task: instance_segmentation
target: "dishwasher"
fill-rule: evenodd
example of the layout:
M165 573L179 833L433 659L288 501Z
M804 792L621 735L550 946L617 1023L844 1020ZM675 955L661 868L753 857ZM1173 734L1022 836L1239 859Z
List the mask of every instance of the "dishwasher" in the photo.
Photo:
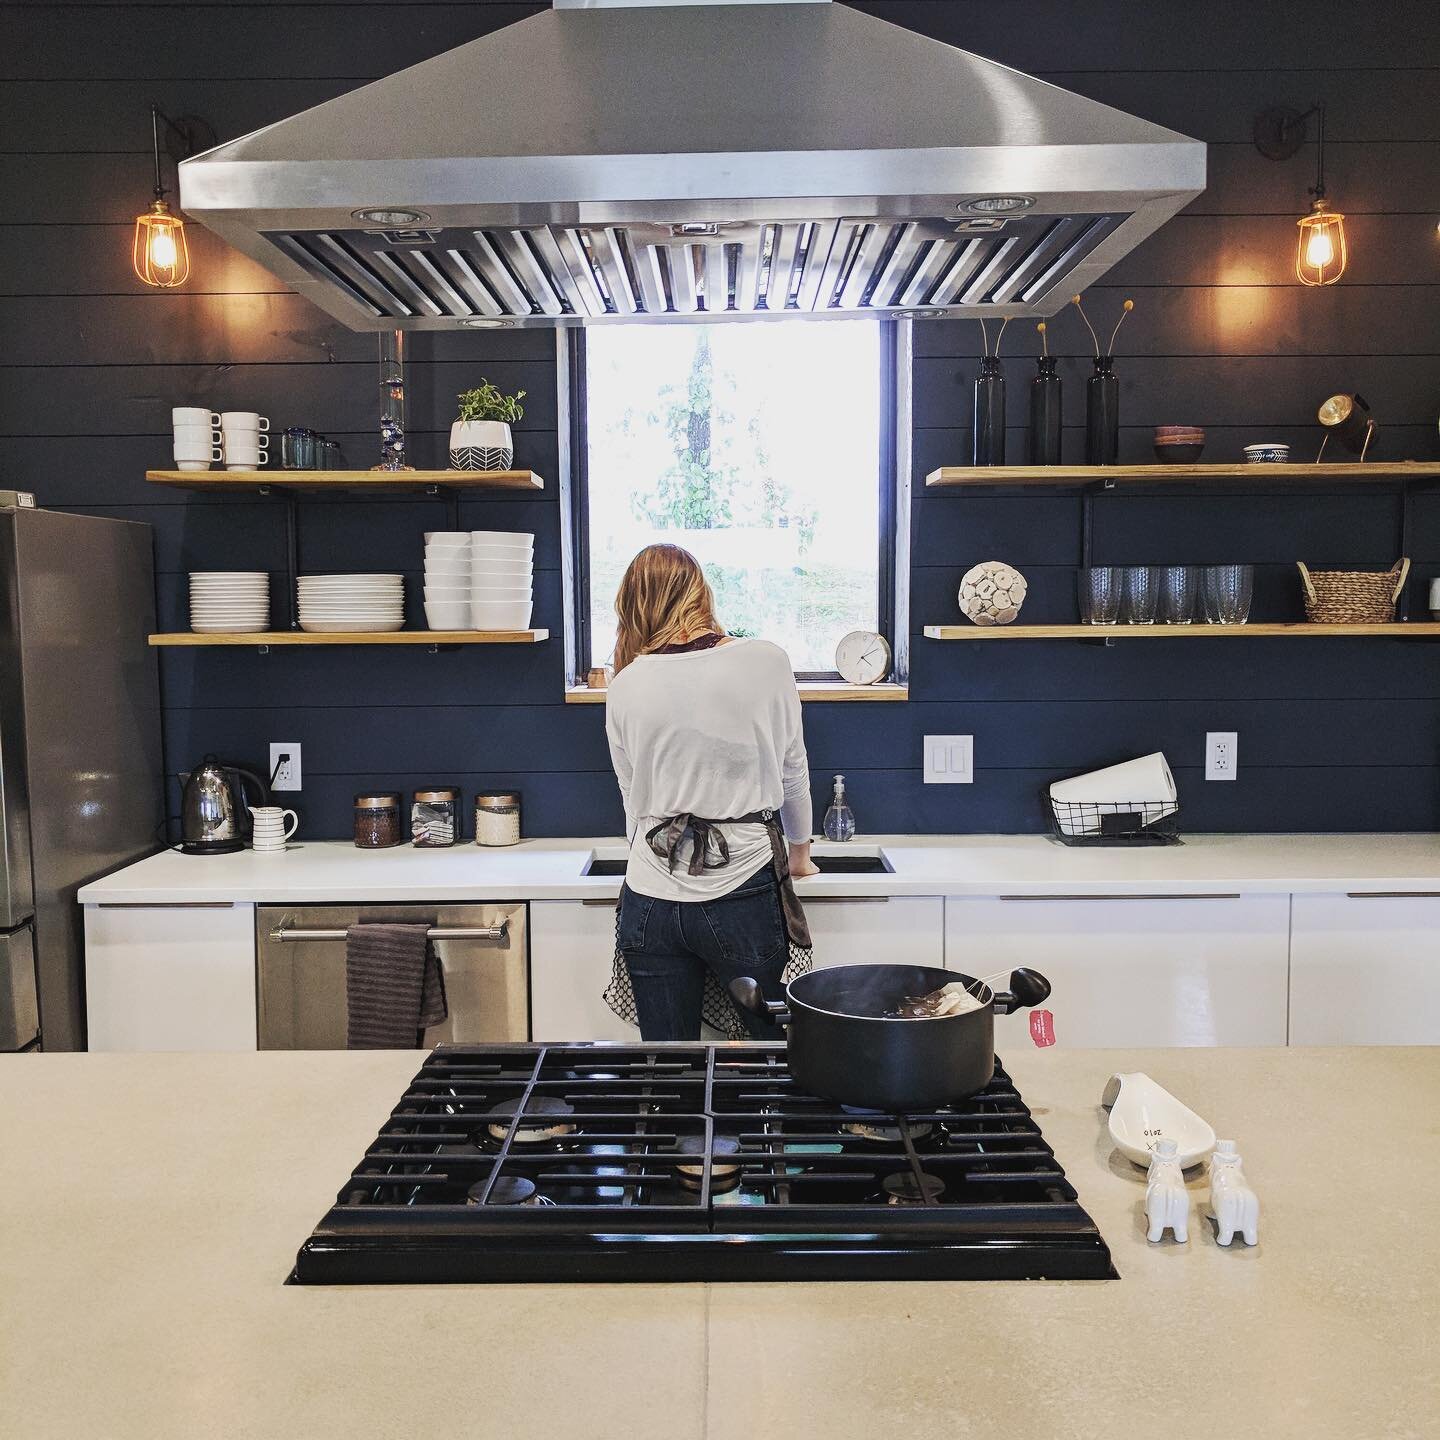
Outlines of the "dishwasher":
M261 906L256 909L258 1049L346 1049L347 1023L345 944L347 926L369 922L427 924L443 972L448 1009L448 1019L424 1031L424 1044L528 1041L529 1013L526 907L523 903Z

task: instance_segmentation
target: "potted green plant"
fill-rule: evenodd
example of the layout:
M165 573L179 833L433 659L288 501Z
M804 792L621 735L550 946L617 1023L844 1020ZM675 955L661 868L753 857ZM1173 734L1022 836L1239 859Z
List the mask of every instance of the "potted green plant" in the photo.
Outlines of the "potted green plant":
M451 426L449 449L450 468L473 471L497 471L510 469L513 463L514 446L511 424L523 418L523 408L520 403L526 392L522 390L507 396L482 376L478 387L460 393L458 419Z

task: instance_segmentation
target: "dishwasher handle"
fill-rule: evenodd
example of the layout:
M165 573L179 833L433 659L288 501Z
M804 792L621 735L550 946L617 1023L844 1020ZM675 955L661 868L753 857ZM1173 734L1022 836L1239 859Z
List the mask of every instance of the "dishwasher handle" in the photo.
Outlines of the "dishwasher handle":
M432 941L451 940L480 940L502 942L506 940L509 922L507 918L495 926L479 927L456 927L438 926L427 929L427 939ZM325 941L345 941L349 933L347 929L308 929L291 927L282 923L269 931L268 939L274 943Z

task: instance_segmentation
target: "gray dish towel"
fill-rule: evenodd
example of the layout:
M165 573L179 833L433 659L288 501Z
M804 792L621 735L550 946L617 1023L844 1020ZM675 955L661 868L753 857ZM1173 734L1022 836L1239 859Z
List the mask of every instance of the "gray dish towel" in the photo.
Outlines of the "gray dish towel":
M448 1014L441 967L428 937L428 924L362 923L348 927L346 947L347 1048L417 1048L424 1028L442 1022Z

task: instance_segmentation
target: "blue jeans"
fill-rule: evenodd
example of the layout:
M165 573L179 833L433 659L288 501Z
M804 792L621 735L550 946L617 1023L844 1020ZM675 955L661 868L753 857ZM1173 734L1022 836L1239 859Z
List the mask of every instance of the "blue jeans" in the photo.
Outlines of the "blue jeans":
M680 902L652 898L622 887L618 936L634 993L642 1039L649 1041L696 1040L700 1038L702 1001L707 968L725 989L733 979L749 975L758 981L767 999L784 999L782 973L788 959L788 940L775 875L769 863L733 891L714 901ZM781 1040L784 1034L774 1023L740 1010L748 1030L756 1039Z

